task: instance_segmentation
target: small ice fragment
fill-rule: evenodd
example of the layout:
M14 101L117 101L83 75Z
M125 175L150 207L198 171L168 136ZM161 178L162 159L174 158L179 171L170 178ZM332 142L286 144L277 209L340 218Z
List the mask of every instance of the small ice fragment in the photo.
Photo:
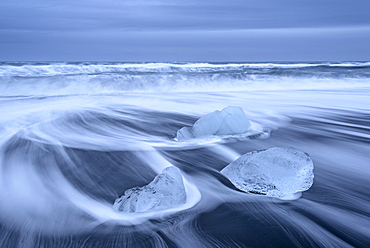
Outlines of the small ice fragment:
M220 111L217 110L200 118L194 123L193 127L184 127L178 130L176 138L179 140L185 140L187 139L204 137L214 135L228 135L241 134L247 132L251 125L250 121L247 118L242 108L233 106L229 106Z
M251 152L243 155L220 171L239 189L247 192L266 195L276 197L282 197L286 196L309 189L313 183L314 174L313 173L313 163L308 154L291 147L287 148L277 147L264 150Z
M123 195L115 200L113 207L115 210L129 213L138 212L143 212L166 209L186 203L186 194L181 173L177 167L172 166L164 169L161 174L157 175L152 182L145 186L141 187L136 187L126 190Z

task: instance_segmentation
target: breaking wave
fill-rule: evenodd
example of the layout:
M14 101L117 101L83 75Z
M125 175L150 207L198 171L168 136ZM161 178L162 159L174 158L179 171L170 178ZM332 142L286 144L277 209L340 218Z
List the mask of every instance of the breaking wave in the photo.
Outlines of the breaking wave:
M0 76L34 77L63 76L85 74L123 73L147 73L154 72L157 74L163 72L183 72L181 73L190 72L215 72L247 72L254 69L261 71L261 69L300 69L304 72L305 69L309 69L313 67L318 67L322 69L327 68L333 69L333 67L356 69L365 69L370 67L370 62L319 63L224 63L226 64L218 63L101 63L87 62L65 63L51 63L47 62L43 63L23 62L4 62L0 64ZM266 73L272 73L274 71L266 71Z
M367 87L370 74L370 62L347 63L266 63L244 64L178 63L173 64L167 63L143 63L139 64L119 63L108 63L104 64L92 63L0 63L0 78L2 82L0 86L0 96L59 95L82 94L106 94L132 92L148 92L152 93L177 92L209 92L240 91L293 90L332 89L360 87Z

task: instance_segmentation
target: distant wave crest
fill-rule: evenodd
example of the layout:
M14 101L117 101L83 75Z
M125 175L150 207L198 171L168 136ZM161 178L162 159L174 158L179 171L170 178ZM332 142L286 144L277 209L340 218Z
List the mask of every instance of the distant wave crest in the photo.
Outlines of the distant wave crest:
M151 72L201 72L232 71L238 70L243 71L250 69L258 69L291 68L330 67L340 67L357 68L370 67L370 62L366 62L322 63L91 63L46 63L19 62L15 63L0 63L0 76L38 77L43 76L54 76L58 75L63 76L71 75L88 74L117 73Z
M370 62L320 63L97 63L93 62L75 63L18 62L16 63L0 63L0 96L4 97L11 96L39 96L89 94L132 93L197 92L255 91L281 90L334 89L368 87L370 75Z

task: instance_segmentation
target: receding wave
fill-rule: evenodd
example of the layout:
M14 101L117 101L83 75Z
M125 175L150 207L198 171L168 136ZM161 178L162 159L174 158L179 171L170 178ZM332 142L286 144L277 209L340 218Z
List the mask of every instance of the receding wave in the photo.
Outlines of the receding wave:
M369 64L364 62L348 63L259 63L255 64L167 63L124 64L118 63L1 63L0 82L0 247L369 247L370 200L369 169L370 109ZM239 191L220 171L245 153L269 149L273 147L292 147L308 153L314 164L314 179L312 187L297 197L283 200ZM148 185L165 167L175 166L181 171L186 193L186 203L171 208L139 213L124 213L113 210L113 202L127 190ZM234 136L221 140L220 136L187 140L179 142L174 139L181 128L193 126L200 117L228 106L239 106L259 133L267 135L253 135L247 138Z

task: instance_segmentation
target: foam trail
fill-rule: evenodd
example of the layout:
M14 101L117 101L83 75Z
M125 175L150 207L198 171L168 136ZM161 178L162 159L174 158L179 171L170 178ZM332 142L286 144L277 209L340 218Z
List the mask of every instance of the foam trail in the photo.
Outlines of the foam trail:
M8 199L1 201L0 207L3 214L1 218L5 218L10 225L18 225L24 228L35 231L40 229L44 232L72 232L81 228L89 227L87 222L81 220L85 218L82 213L79 213L68 200L69 196L64 195L55 187L54 182L58 182L58 178L50 174L48 170L43 170L37 169L38 165L29 163L23 159L25 154L16 154L1 163L2 176L0 192L0 199ZM2 157L7 157L4 153L7 149L1 148ZM68 186L68 184L61 184L60 187ZM28 147L31 153L32 148ZM68 217L65 215L69 212Z
M214 146L210 149L214 152L219 155L220 155L229 161L230 163L234 161L239 158L242 154L237 153L237 152L230 148L225 146L220 145L218 146Z
M200 199L200 194L196 187L190 182L186 175L183 175L184 185L188 196L186 204L171 209L148 213L126 214L114 211L111 204L105 203L91 198L81 192L71 185L56 167L46 169L44 176L34 169L38 165L27 164L14 158L5 166L3 163L2 167L4 171L3 175L8 175L2 179L1 196L2 199L9 199L6 201L1 201L1 208L8 218L16 221L20 226L24 225L27 221L32 219L29 214L36 215L39 220L44 220L41 222L36 222L38 229L47 232L54 232L55 229L65 232L74 232L70 227L72 221L75 228L82 228L88 230L100 223L114 220L123 225L136 225L144 222L151 218L161 218L168 214L190 208L196 204ZM172 166L157 153L151 157L156 158L159 166L155 166L155 168ZM96 220L85 221L84 212ZM69 220L65 220L65 212L70 210ZM23 207L26 203L27 209ZM31 229L36 228L31 225ZM11 161L11 167L8 166Z

